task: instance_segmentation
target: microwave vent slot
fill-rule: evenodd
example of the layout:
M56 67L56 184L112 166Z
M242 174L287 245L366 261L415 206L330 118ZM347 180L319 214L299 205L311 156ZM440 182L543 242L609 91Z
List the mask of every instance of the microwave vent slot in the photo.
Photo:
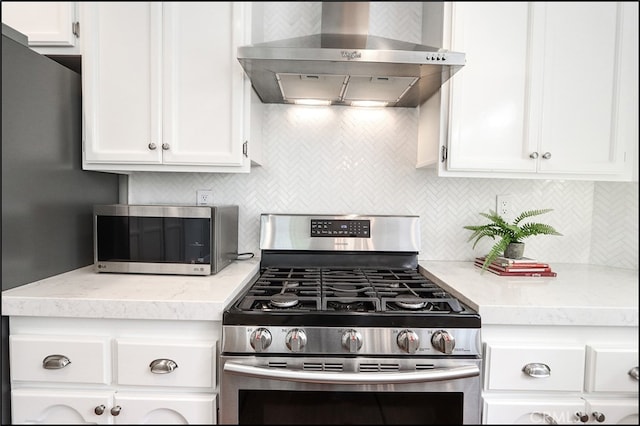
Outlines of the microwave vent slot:
M268 363L268 367L271 368L287 368L287 366L286 362L277 362L271 361Z

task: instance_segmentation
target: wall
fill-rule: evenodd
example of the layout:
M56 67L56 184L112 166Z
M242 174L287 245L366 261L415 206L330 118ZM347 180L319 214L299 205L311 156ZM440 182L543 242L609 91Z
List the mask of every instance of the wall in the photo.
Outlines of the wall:
M139 173L129 177L129 203L195 203L195 189L213 189L216 204L238 204L240 208L239 250L259 253L259 214L272 212L311 213L418 214L421 218L422 249L419 258L439 260L466 260L485 253L492 241L481 242L474 251L463 225L484 223L478 213L495 207L495 197L499 194L512 194L515 210L551 208L555 211L537 218L556 227L564 236L536 236L528 240L526 255L554 262L598 263L638 269L638 183L602 183L574 181L438 178L433 170L415 168L418 119L418 109L398 108L367 110L344 107L308 107L266 104L263 121L264 164L247 175L221 174ZM264 41L316 33L320 31L320 6L318 2L264 2ZM381 36L419 42L421 37L422 3L402 2L371 2L371 33Z
M104 173L86 172L81 169L81 80L80 75L34 52L6 36L3 23L2 52L2 275L1 286L4 290L91 264L93 260L92 207L94 203L113 203L118 201L119 181L117 176ZM3 316L1 353L2 373L2 424L9 424L8 318Z

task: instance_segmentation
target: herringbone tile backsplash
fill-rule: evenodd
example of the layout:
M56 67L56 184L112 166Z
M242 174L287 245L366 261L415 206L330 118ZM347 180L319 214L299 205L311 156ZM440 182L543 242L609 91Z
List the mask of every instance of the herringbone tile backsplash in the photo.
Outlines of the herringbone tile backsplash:
M491 242L480 243L474 250L467 239L471 232L463 229L464 225L485 223L478 213L494 209L496 194L508 194L512 196L514 210L553 208L553 212L535 218L555 226L564 236L539 236L528 239L525 255L549 261L605 264L638 270L638 183L600 183L585 181L571 181L445 178L437 177L433 169L415 169L418 119L418 109L398 108L371 110L343 107L307 107L269 104L265 106L263 121L264 166L253 168L250 174L163 173L137 173L129 177L129 202L133 204L156 203L195 203L196 189L213 189L215 204L238 204L240 208L239 251L259 253L259 217L261 213L312 213L413 214L421 216L421 259L438 260L469 260L486 252ZM320 6L318 2L265 2L265 41L319 32ZM371 32L377 35L417 42L420 38L421 8L410 2L371 2Z

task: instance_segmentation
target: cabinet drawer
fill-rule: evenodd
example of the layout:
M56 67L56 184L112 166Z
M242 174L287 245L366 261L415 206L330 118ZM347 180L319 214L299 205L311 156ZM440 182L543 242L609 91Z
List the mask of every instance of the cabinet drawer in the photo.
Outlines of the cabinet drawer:
M589 392L638 392L638 380L633 378L629 373L632 368L638 368L638 352L637 348L588 345L586 354L587 372L587 376L585 382L585 390Z
M10 349L11 381L39 381L85 383L97 383L106 384L110 383L109 346L109 339L83 336L21 335L11 335L9 339ZM45 359L50 356L56 357L61 360L66 358L69 362L65 365L54 360L47 363L47 369L45 365Z
M117 379L117 384L128 385L169 386L186 387L213 388L215 381L216 364L215 353L216 343L207 341L191 342L140 341L141 340L116 339ZM155 364L154 372L152 372L152 364Z
M488 367L488 372L485 382L486 389L495 390L527 390L578 391L582 390L584 376L585 354L584 346L574 346L532 345L508 343L487 343L485 356ZM523 371L524 367L530 364L543 364L548 367L550 372L548 376L533 377Z

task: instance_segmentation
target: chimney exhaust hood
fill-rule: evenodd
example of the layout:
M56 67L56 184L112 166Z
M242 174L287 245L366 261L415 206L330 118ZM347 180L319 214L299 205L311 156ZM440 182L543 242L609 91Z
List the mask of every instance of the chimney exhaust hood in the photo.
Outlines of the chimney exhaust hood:
M238 59L263 103L311 103L339 105L378 105L392 107L416 107L428 99L456 72L465 64L465 54L438 48L369 35L369 2L322 2L322 28L319 34L238 47Z

